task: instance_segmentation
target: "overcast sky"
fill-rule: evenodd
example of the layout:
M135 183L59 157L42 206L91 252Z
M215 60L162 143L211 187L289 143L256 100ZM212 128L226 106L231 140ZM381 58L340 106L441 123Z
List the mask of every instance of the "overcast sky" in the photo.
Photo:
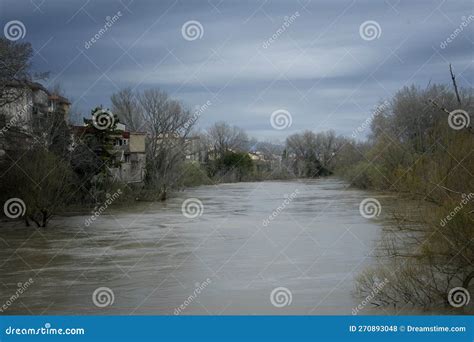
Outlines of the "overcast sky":
M31 42L35 50L34 69L51 72L50 83L60 82L77 107L86 115L97 105L110 106L110 95L122 87L131 86L139 90L152 87L164 89L173 97L181 100L191 109L210 101L211 105L200 115L199 126L205 128L215 121L224 120L242 127L252 136L262 139L282 140L289 134L303 129L322 130L333 129L338 133L348 135L369 117L371 110L382 100L388 98L401 87L414 83L424 88L430 82L449 82L448 63L452 63L461 86L473 86L473 62L474 22L474 2L469 0L389 0L357 1L349 0L315 1L243 1L211 0L207 1L83 0L1 0L0 5L1 27L14 20L22 22L26 30L23 40ZM270 121L271 113L281 109L289 111L292 121L291 126L280 130L273 128ZM90 41L113 15L113 24L95 43ZM194 20L189 31L183 30L183 24Z

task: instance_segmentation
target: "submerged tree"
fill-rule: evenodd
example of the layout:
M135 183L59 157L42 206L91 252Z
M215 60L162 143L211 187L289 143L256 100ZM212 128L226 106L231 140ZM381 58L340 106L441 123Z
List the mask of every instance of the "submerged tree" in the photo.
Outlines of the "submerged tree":
M305 131L302 133L297 133L290 136L286 139L285 159L289 166L297 177L311 177L326 176L332 173L334 169L337 154L342 147L347 143L347 139L338 136L332 131L317 133L309 131Z
M185 109L182 104L177 101L172 99L164 92L158 89L148 89L138 96L139 102L143 111L144 127L148 134L146 153L147 153L146 172L145 181L148 186L159 191L159 195L162 200L166 199L168 190L178 182L182 174L182 167L185 157L191 132L196 122L189 110Z
M68 163L49 151L37 144L32 146L29 150L23 151L17 161L11 168L7 169L2 178L5 188L6 193L12 195L8 197L19 198L25 203L26 210L24 218L27 225L32 221L39 227L46 227L51 218L61 212L70 201L74 192L74 177L72 172Z

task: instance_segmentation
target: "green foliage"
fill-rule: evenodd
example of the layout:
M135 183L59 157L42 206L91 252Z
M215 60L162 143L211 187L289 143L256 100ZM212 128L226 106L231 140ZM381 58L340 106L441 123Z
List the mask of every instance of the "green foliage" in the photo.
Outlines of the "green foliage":
M254 164L251 158L248 154L244 152L239 152L227 151L220 157L210 163L208 170L211 177L216 177L225 181L238 181L249 180L253 174L254 170Z
M248 153L242 152L233 152L227 151L224 155L220 160L224 168L228 169L232 169L236 168L245 172L251 171L253 166L253 162Z
M181 181L181 186L186 187L191 187L201 185L205 185L214 183L210 179L207 174L207 170L198 163L194 162L188 162L190 163L185 163L184 167L183 174Z

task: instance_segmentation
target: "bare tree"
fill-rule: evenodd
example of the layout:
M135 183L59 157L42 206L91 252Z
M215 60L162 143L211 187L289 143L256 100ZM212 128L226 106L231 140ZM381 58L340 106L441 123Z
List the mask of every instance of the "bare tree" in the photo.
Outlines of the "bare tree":
M117 115L121 123L125 124L128 130L133 131L138 131L143 129L143 123L144 125L142 109L138 100L131 87L127 87L112 95L111 99L112 103L112 108L113 112Z
M339 137L332 131L323 132L316 134L310 131L305 131L302 133L297 133L288 137L286 141L286 158L296 176L303 177L312 177L328 175L332 173L336 163L337 158L337 154L342 147L348 142L344 137Z
M319 175L321 167L321 163L317 154L317 147L316 134L310 131L304 131L306 132L293 134L287 138L286 143L287 161L289 166L297 177L314 177Z
M42 79L46 77L48 73L31 73L31 59L33 54L33 50L30 43L13 42L5 38L0 38L0 108L16 101L23 96L22 90L27 83L32 81L35 79Z
M222 156L226 152L230 150L242 151L246 151L248 149L248 145L249 139L247 135L244 130L236 126L232 126L224 122L217 122L207 130L210 142L213 147L213 149L217 156Z
M189 142L189 137L195 122L189 110L184 109L182 105L177 101L170 99L166 93L158 89L149 89L138 95L139 103L143 111L144 124L148 134L146 176L145 178L147 185L159 190L161 199L165 199L169 188L176 183L180 175L180 168L185 156Z

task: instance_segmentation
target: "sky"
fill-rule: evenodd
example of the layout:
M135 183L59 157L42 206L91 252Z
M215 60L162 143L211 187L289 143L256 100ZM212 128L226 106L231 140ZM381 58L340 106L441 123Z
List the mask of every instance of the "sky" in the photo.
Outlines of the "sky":
M199 113L198 127L204 129L217 121L225 121L243 128L254 138L271 141L282 141L290 134L307 129L317 132L332 129L338 134L349 135L369 118L374 108L404 86L414 84L424 88L430 83L450 83L448 64L452 63L460 87L473 87L474 2L469 0L337 0L327 1L305 0L294 1L274 0L235 1L219 0L198 1L172 0L157 1L147 0L0 0L0 22L4 34L13 39L31 42L34 49L33 66L36 71L50 71L50 77L44 83L47 87L59 82L78 110L86 117L96 105L111 106L110 96L127 85L139 91L149 88L160 88L192 110L205 106Z

